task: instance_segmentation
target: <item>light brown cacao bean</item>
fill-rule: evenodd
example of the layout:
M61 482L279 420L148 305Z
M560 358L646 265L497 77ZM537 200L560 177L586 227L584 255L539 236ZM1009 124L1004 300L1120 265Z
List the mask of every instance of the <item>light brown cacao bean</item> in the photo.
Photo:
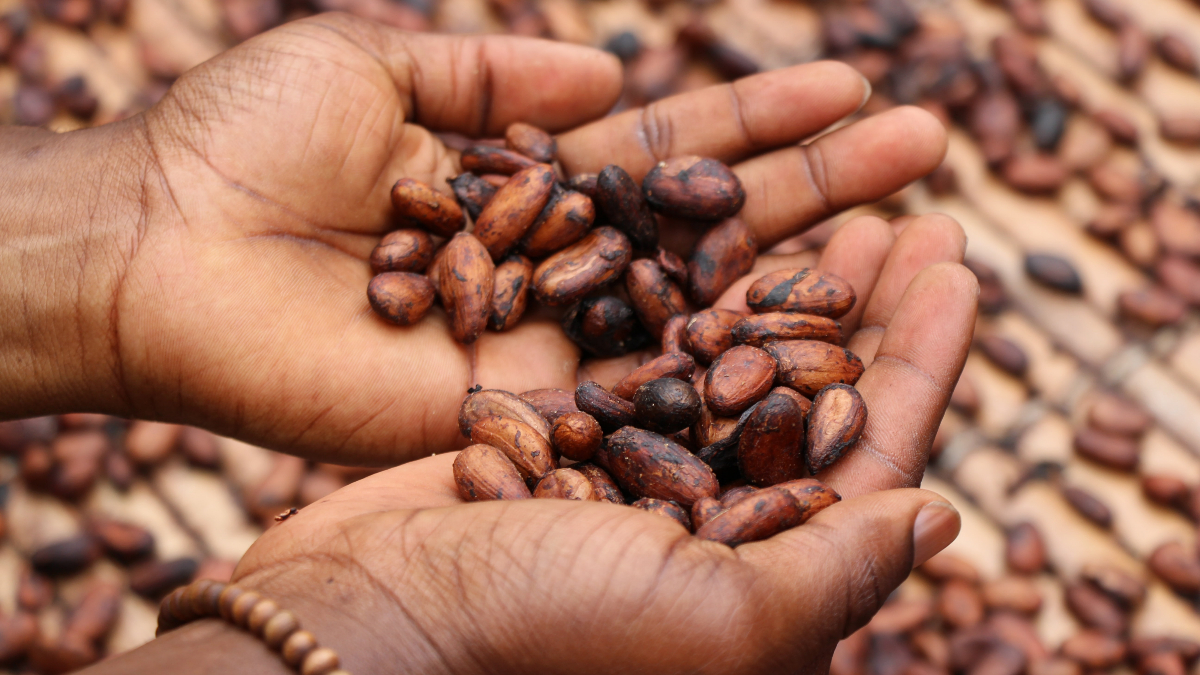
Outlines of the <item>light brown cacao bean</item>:
M556 191L528 230L521 243L521 249L524 254L534 258L544 257L569 246L586 236L595 219L595 208L591 199L578 191Z
M1008 565L1013 571L1024 574L1037 574L1045 568L1046 560L1045 545L1039 532L1033 524L1027 522L1018 524L1007 532L1005 558Z
M867 409L859 392L852 385L834 384L822 389L813 400L813 406L808 418L807 447L806 458L809 470L815 474L836 462L858 439L864 430L867 418Z
M598 500L616 504L625 504L626 500L615 480L602 468L592 462L582 462L571 466L586 477L591 483Z
M489 317L489 327L497 331L504 331L515 327L526 309L529 286L532 278L533 265L525 256L513 255L495 268L491 309Z
M473 443L489 445L502 451L518 470L528 484L535 485L543 476L558 468L551 445L536 429L525 423L508 417L495 416L481 419L474 423L470 431L470 439Z
M466 438L470 437L472 427L481 419L498 416L522 422L536 430L545 440L550 441L550 425L535 407L510 392L499 390L480 390L469 394L461 405L458 419L460 432Z
M422 229L398 229L384 236L377 247L372 251L369 261L372 271L377 274L384 272L411 272L420 273L425 271L433 257L435 246L429 234Z
M691 531L692 525L688 512L673 502L654 498L643 498L630 503L632 507L669 518L683 526L686 530Z
M451 237L466 225L462 210L453 198L438 191L426 184L409 178L404 178L397 181L392 188L391 198L396 214L396 221L401 228L419 228L443 237Z
M603 440L603 432L598 422L592 416L582 412L570 412L560 416L554 421L551 432L553 445L563 457L577 461L586 461L591 459Z
M539 301L548 306L562 306L573 302L620 276L628 266L632 253L630 242L622 233L611 227L599 227L575 244L552 255L539 264L534 273L534 291Z
M766 488L755 492L730 506L723 512L712 518L696 531L695 536L700 539L719 542L731 547L764 539L795 526L801 517L800 509L795 497L788 491L777 488Z
M724 309L707 309L691 315L686 324L686 340L690 351L700 363L707 365L712 363L724 352L731 348L734 344L732 328L744 318L744 314L736 311Z
M730 349L720 355L712 364L705 376L705 404L715 415L728 416L737 415L765 396L770 390L776 375L776 361L770 354L758 348L742 345Z
M377 315L390 323L401 326L407 326L417 323L427 314L433 303L435 295L433 286L425 276L409 272L384 272L373 277L368 286L367 293L369 304Z
M655 339L660 339L667 322L673 316L686 313L688 309L683 293L656 262L647 258L630 262L625 274L625 285L632 304L640 320Z
M861 360L847 349L821 342L805 340L770 342L763 349L778 362L778 382L793 389L806 396L812 397L824 388L833 384L854 385L865 370Z
M539 389L525 392L519 395L520 399L530 405L551 425L560 417L565 414L579 411L575 403L575 395L573 391L562 389Z
M534 498L542 498L563 499L583 501L599 501L588 478L574 469L568 468L561 468L546 474L538 483L532 494Z
M498 261L505 257L527 232L548 202L555 183L555 175L552 168L545 164L536 164L518 172L498 190L476 220L473 234L486 248L493 260Z
M445 246L445 253L439 264L439 295L450 320L451 334L456 341L463 344L472 344L486 328L491 312L495 268L492 258L480 240L468 233L458 233Z
M725 509L717 498L709 497L702 497L693 504L691 512L691 522L694 529L699 530L706 523Z
M661 343L661 350L663 354L676 353L687 353L691 351L687 339L687 327L690 316L683 314L677 314L669 319L664 328Z
M487 445L478 444L462 449L453 464L453 473L459 495L466 501L478 501L504 499L527 499L533 497L517 469L501 450Z
M520 122L515 122L508 126L505 133L506 147L510 150L521 154L537 162L549 163L554 160L557 150L556 140L549 133L535 126Z
M838 344L842 341L841 323L829 318L813 315L790 312L771 312L744 317L733 326L731 330L733 341L737 344L748 344L752 346L761 347L770 342L785 340L806 339Z

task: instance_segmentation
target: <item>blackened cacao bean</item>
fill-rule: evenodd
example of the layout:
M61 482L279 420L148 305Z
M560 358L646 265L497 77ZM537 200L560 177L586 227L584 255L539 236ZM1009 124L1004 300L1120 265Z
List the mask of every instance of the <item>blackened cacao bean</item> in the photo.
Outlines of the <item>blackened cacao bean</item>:
M648 345L651 339L649 334L636 318L633 308L616 296L602 296L584 299L570 308L563 317L562 324L565 334L584 351L594 356L609 357L624 355Z
M607 432L612 432L636 422L636 415L633 403L606 390L596 382L589 381L581 383L576 390L575 396L576 404L580 410L594 417L603 429Z
M613 393L625 399L632 400L635 392L644 384L659 378L672 378L689 382L695 370L695 362L691 356L678 352L669 352L640 366L620 380L612 389Z
M598 174L596 191L593 197L599 210L606 217L607 221L627 235L635 250L643 252L653 252L658 245L658 222L644 198L640 188L624 169L615 165L608 165Z
M635 391L632 399L638 420L644 428L657 433L670 434L690 427L699 417L701 402L695 388L688 382L678 379L668 377L649 380Z

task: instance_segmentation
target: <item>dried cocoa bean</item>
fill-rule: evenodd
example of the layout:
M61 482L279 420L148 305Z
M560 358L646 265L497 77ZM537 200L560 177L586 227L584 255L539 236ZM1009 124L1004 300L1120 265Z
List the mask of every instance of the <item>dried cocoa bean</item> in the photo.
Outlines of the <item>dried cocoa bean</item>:
M1127 651L1125 643L1118 637L1107 635L1101 632L1093 630L1083 630L1064 641L1060 649L1063 655L1076 661L1086 668L1093 669L1107 669L1119 664L1125 659Z
M1120 292L1118 299L1118 306L1123 315L1156 327L1176 324L1182 319L1187 310L1186 304L1174 294L1158 285L1145 288Z
M994 166L1012 154L1021 125L1019 104L1016 99L1006 88L995 88L979 96L973 103L968 113L968 127L973 136L978 140L986 161Z
M599 501L588 478L574 469L564 468L547 473L538 483L532 494L534 498L565 499L583 501Z
M1036 527L1030 523L1020 523L1009 530L1006 537L1006 547L1005 556L1007 564L1013 571L1024 574L1035 574L1040 572L1044 569L1046 562L1046 555L1045 546L1041 536Z
M797 501L800 508L800 518L799 523L804 523L825 509L841 501L841 496L827 485L817 480L809 478L804 478L777 484L773 488L787 490Z
M0 662L10 662L26 654L36 640L39 630L38 622L34 615L23 611L20 611L10 616L0 618Z
M1140 658L1137 663L1137 668L1139 675L1185 675L1188 670L1179 654L1171 652L1160 652Z
M209 469L217 469L220 465L220 450L216 436L205 430L192 427L185 427L180 440L180 446L188 462L194 466Z
M140 525L112 520L100 520L91 524L90 531L100 543L107 554L119 562L127 564L149 556L154 552L155 541L152 533Z
M370 305L377 315L390 323L401 326L409 326L422 320L433 304L435 294L433 286L429 279L422 275L409 272L384 272L373 277L367 288L367 296Z
M1023 377L1028 369L1028 358L1022 348L1012 341L997 335L981 335L976 340L976 345L980 350L991 362L1002 370L1016 377Z
M1153 423L1152 418L1137 404L1121 396L1106 393L1098 397L1092 404L1088 411L1088 419L1091 426L1108 433L1130 436L1138 436L1148 430Z
M1131 472L1136 469L1140 453L1138 445L1134 440L1126 436L1110 434L1091 428L1084 428L1076 433L1074 440L1074 448L1080 455L1103 465L1122 471Z
M439 294L450 320L451 334L456 341L463 344L472 344L486 328L491 312L495 268L492 258L481 241L471 234L459 232L445 246L445 253L440 262L439 283Z
M576 389L575 398L576 404L580 411L584 412L594 417L604 430L611 433L623 427L633 425L636 421L636 415L635 408L633 403L609 392L595 382L589 381L580 384Z
M403 177L394 185L391 192L391 198L396 214L396 223L403 228L419 228L443 237L451 237L466 225L462 210L452 198L419 181Z
M378 246L372 251L369 261L373 272L377 274L384 272L423 272L432 260L435 249L433 241L428 233L419 229L401 229L389 233L382 238Z
M1191 209L1167 199L1160 199L1152 208L1150 222L1157 237L1167 251L1184 256L1194 257L1200 255L1200 215Z
M737 451L742 433L746 422L753 413L755 406L751 406L736 419L731 428L727 423L730 418L713 418L719 426L714 426L710 433L717 432L717 439L707 445L699 447L694 454L712 468L719 478L726 481L741 477L737 464Z
M465 172L452 179L447 179L458 201L467 212L473 220L478 218L484 208L497 191L496 187L473 173Z
M831 273L805 269L783 269L764 275L752 284L747 291L747 304L755 313L780 312L796 312L834 318L838 318L851 310L857 300L854 290L847 281Z
M724 416L736 415L764 397L770 390L776 375L776 361L770 354L758 348L742 345L727 350L714 361L705 376L705 403L714 414Z
M943 584L937 602L938 612L947 623L957 628L967 628L978 624L983 620L984 614L983 598L979 592L974 586L960 579L952 579Z
M1200 266L1181 256L1171 255L1163 258L1155 267L1155 273L1165 287L1186 302L1194 306L1200 306Z
M674 316L686 313L688 309L683 293L675 283L669 279L663 269L654 261L647 259L631 261L625 274L625 285L634 308L640 320L655 339L661 338L663 331L668 320Z
M517 469L501 450L487 445L478 444L469 446L461 451L453 463L453 473L459 496L466 501L478 501L502 499L527 499L532 497L531 493Z
M800 394L794 390L784 386L776 386L770 392L770 394L780 394L788 396L796 403L800 410L802 418L806 420L812 407L812 401Z
M1157 50L1162 59L1171 66L1188 73L1195 73L1197 69L1197 59L1188 41L1182 34L1174 32L1167 32L1160 37L1157 42Z
M632 399L637 417L643 428L662 434L670 434L689 428L699 417L701 404L699 396L693 386L688 382L673 378L667 377L650 380L640 386L635 392Z
M90 535L81 534L69 538L57 541L42 547L32 553L30 557L30 563L35 571L46 576L64 576L76 573L88 567L99 558L101 550L98 544Z
M1025 257L1024 265L1026 273L1036 281L1048 287L1067 293L1078 294L1082 292L1082 280L1072 264L1063 257L1049 254L1039 254L1033 253Z
M727 417L714 415L708 407L702 402L700 414L690 431L691 437L699 447L705 447L724 440L735 434L740 434L739 417Z
M744 317L732 327L731 333L735 343L761 347L770 342L785 340L806 339L839 344L842 338L840 323L830 318L813 315L790 312L772 312Z
M1062 487L1062 494L1069 504L1081 515L1100 527L1106 529L1110 528L1112 523L1112 512L1102 501L1084 490L1074 487Z
M579 412L575 402L575 396L573 391L562 389L539 389L525 392L519 395L520 399L533 407L549 424L553 425L563 414Z
M426 275L432 286L436 297L441 300L441 280L442 262L446 256L448 246L442 245L435 251L432 259L426 270Z
M518 172L498 190L476 220L473 233L486 248L493 260L500 261L516 245L531 227L548 202L555 183L555 175L552 168L545 164L536 164Z
M1145 598L1147 591L1145 583L1135 577L1125 570L1109 564L1091 562L1086 564L1081 571L1081 577L1114 600L1124 609L1131 609L1140 605Z
M1184 481L1173 475L1158 474L1154 475L1146 475L1141 478L1143 494L1151 501L1158 504L1174 508L1185 508L1190 494L1190 488Z
M577 191L595 200L598 184L598 174L592 173L583 173L575 176L570 179L567 184L570 189Z
M901 635L911 632L933 617L933 604L924 598L908 600L889 600L883 605L869 623L867 630L876 635Z
M721 505L723 509L727 509L747 497L758 491L758 488L750 485L737 485L739 486L729 488L722 493L720 497Z
M121 597L121 588L112 583L101 580L91 584L73 612L65 627L65 633L73 634L88 642L93 642L102 638L110 632L116 621L120 609Z
M495 268L491 309L489 317L489 327L497 331L504 331L515 327L526 309L528 291L533 271L533 264L525 256L513 255Z
M569 246L577 242L587 234L595 219L595 208L591 198L579 192L559 190L555 192L526 233L521 243L521 251L532 258L544 257Z
M28 568L23 568L18 579L16 598L18 608L28 612L35 613L47 606L54 600L54 588L50 580Z
M626 500L615 480L602 468L590 462L581 462L571 467L585 476L591 482L593 490L598 500L616 504L625 504Z
M549 441L530 425L508 417L495 416L481 419L474 423L470 431L470 439L473 443L489 445L502 451L518 470L528 484L533 485L544 476L557 468L554 453Z
M130 590L149 599L158 599L175 589L191 582L198 568L198 561L192 558L181 558L165 561L147 561L130 568L129 579Z
M791 397L777 393L769 393L757 406L746 422L741 434L738 447L738 463L742 476L749 482L758 486L769 486L800 478L804 474L803 419L799 407Z
M613 393L628 400L632 400L637 389L651 380L662 378L672 378L689 382L695 370L695 362L692 357L686 354L677 352L670 352L656 358L640 366L620 380L612 389Z
M535 160L512 150L484 145L478 145L467 148L463 151L460 158L460 163L464 170L478 175L497 174L510 176L539 163Z
M506 145L508 149L528 157L536 162L549 163L554 160L557 150L556 140L547 132L534 126L516 121L507 127L505 135Z
M1091 112L1092 117L1106 129L1115 141L1132 146L1136 145L1139 136L1136 124L1126 115L1120 111L1112 108L1107 108Z
M690 316L683 314L678 314L669 319L663 330L661 345L661 350L664 354L675 353L686 353L691 350L687 340L687 327Z
M1180 542L1168 542L1155 549L1146 561L1148 566L1153 573L1178 592L1191 595L1200 592L1200 564L1195 551L1186 549Z
M707 231L697 243L688 262L688 291L693 301L702 306L710 306L738 279L752 270L758 253L757 242L748 225L739 219L731 218Z
M1157 653L1169 652L1179 654L1189 665L1200 657L1200 643L1186 638L1174 637L1142 637L1133 638L1128 645L1129 652L1138 659Z
M698 530L714 517L723 511L723 507L721 503L718 499L711 497L702 497L693 504L691 512L691 522L694 529Z
M1056 192L1070 178L1070 173L1062 161L1053 155L1041 153L1020 153L1011 157L1004 163L1001 174L1006 183L1018 191L1033 194L1050 194Z
M125 438L125 449L129 458L137 464L143 466L155 465L166 459L174 450L182 433L182 427L172 424L144 421L136 421L130 426ZM90 446L99 443L102 436L97 432L87 435L78 435L60 436L55 442L55 454L59 455L68 452L65 444L70 443L81 446L85 443Z
M709 467L677 443L655 433L627 427L613 433L597 453L600 462L627 493L636 498L647 497L672 501L689 510L696 500L704 496L715 497L719 489L717 481Z
M109 437L101 430L65 433L56 438L51 447L51 454L55 464L50 474L48 488L59 498L71 500L83 496L93 485L101 467L101 463L110 449ZM157 425L159 423L139 422L134 425L151 425L148 430L154 430L160 426L179 431L172 425ZM135 441L154 441L154 434L139 433ZM176 445L168 439L165 452L170 452ZM146 447L157 450L157 447L147 442ZM177 432L173 438L179 438Z
M597 187L593 197L597 207L610 223L625 233L635 250L642 252L653 252L658 244L658 223L644 197L640 188L624 169L615 165L609 165L604 168L597 177Z
M1019 576L1007 576L985 583L982 588L982 597L985 604L991 610L1006 610L1030 615L1035 614L1042 606L1042 596L1035 583L1030 578Z
M810 471L815 474L837 461L858 439L866 425L867 409L861 396L854 387L842 384L835 384L822 389L814 399L808 422L806 459Z
M737 177L730 168L718 160L691 156L683 156L660 162L643 178L642 189L646 200L654 210L671 217L691 220L714 221L732 217L740 211L745 201L745 193Z
M1091 585L1083 582L1076 582L1066 586L1064 590L1064 599L1067 606L1075 617L1085 626L1113 635L1123 634L1128 627L1128 620L1121 608L1115 601Z
M1151 47L1149 38L1141 28L1134 22L1127 22L1121 25L1117 35L1117 54L1118 78L1125 82L1129 82L1137 78L1142 72L1149 57Z
M464 400L459 411L459 428L462 435L469 438L473 426L480 420L494 416L498 416L522 422L536 430L538 434L548 441L550 437L550 427L548 422L533 406L510 392L499 390L482 390L469 394Z
M778 363L778 382L808 396L814 396L822 389L832 384L854 385L865 370L862 360L847 349L821 342L805 340L770 342L764 348Z
M539 301L548 306L562 306L573 302L620 276L629 264L632 253L630 241L620 232L610 227L599 227L575 244L545 259L534 271L534 291Z
M671 280L677 284L682 288L686 288L688 284L688 275L686 262L676 254L661 247L659 247L655 256L655 260Z
M980 311L990 314L997 313L1006 307L1008 303L1007 295L1004 289L1003 283L998 274L992 267L976 260L966 259L963 264L976 276L980 286L979 305Z
M695 536L699 539L718 542L733 547L746 543L765 539L797 525L801 516L799 506L794 496L786 490L774 488L759 490L739 501L711 519L695 532Z
M970 562L962 558L949 553L942 552L933 556L918 568L926 576L934 580L943 582L953 579L960 579L972 584L978 584L981 578L978 569Z
M559 416L553 424L551 433L553 445L563 457L577 461L586 461L591 459L603 440L603 432L598 422L592 416L582 412L571 412Z
M745 317L742 313L725 309L707 309L690 316L686 325L686 338L690 351L698 361L706 365L710 364L734 345L732 328Z
M642 348L649 344L651 339L649 334L636 318L633 308L616 296L602 296L583 300L570 308L562 318L562 326L566 336L587 353L601 357L620 356Z

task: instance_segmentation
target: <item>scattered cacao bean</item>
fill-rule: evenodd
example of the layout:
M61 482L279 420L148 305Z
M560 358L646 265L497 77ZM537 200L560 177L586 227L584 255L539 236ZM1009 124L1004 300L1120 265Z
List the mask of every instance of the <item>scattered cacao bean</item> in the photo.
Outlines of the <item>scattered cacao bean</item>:
M1115 601L1090 584L1081 582L1066 585L1064 592L1064 599L1068 608L1079 621L1086 626L1113 635L1121 635L1128 627L1128 620L1121 608Z
M1190 494L1190 488L1184 481L1173 475L1157 474L1141 476L1142 492L1151 501L1164 506L1181 509L1185 508Z
M477 145L465 149L460 156L460 163L464 170L478 175L495 174L510 176L539 163L535 160L512 150L484 145Z
M1153 327L1159 327L1178 323L1185 315L1187 308L1186 304L1174 294L1158 285L1145 288L1120 292L1118 299L1118 306L1123 315L1145 323Z
M1062 487L1062 495L1076 511L1099 527L1106 529L1110 528L1112 523L1112 512L1104 503L1091 494L1079 488L1073 487Z
M1032 253L1025 257L1024 266L1026 273L1034 280L1048 287L1067 293L1078 294L1082 292L1082 282L1078 273L1070 262L1064 258L1055 255Z
M138 564L130 569L129 582L131 591L148 598L158 599L175 589L191 582L198 568L198 561L193 558L180 558L166 561L149 561Z
M60 540L42 547L33 552L30 557L30 563L35 571L46 576L64 576L73 574L86 568L98 559L101 553L99 545L90 535L81 534L66 539Z
M1190 595L1200 592L1200 562L1195 551L1186 549L1182 544L1173 541L1163 544L1154 550L1146 561L1147 565L1153 573L1178 592Z
M848 282L832 273L815 271L806 268L778 270L765 275L753 283L747 291L747 304L755 313L780 312L796 312L834 318L838 318L851 310L856 302L855 292Z
M433 285L427 277L409 272L384 272L373 277L367 289L367 296L370 305L377 315L390 323L401 326L409 326L422 320L431 307L435 297Z
M1007 373L1018 378L1024 377L1029 367L1028 357L1020 346L1008 339L997 335L981 335L976 340L976 345L985 356L995 365Z
M149 556L154 552L155 541L151 532L144 528L135 524L111 520L102 520L91 524L90 531L103 547L106 553L119 562L127 564Z
M984 606L983 599L979 591L972 585L960 579L950 579L942 585L937 602L938 613L947 623L957 628L967 628L980 623L984 616Z
M1093 562L1085 564L1081 572L1081 577L1114 600L1124 609L1128 610L1140 606L1146 596L1147 590L1145 583L1138 579L1128 572L1113 565Z
M705 404L715 415L730 416L740 413L765 396L770 390L776 375L776 362L772 355L758 348L742 345L730 349L721 354L712 364L705 376Z
M1076 433L1074 440L1074 448L1080 455L1103 465L1122 471L1131 472L1136 469L1140 452L1138 445L1134 440L1126 436L1111 434L1092 428L1084 428Z
M403 228L420 228L438 236L451 237L466 225L462 210L452 198L436 190L427 184L408 178L402 178L394 185L391 192L391 198L396 214L396 223Z
M1093 669L1106 669L1121 663L1125 658L1127 651L1125 644L1120 638L1093 630L1083 630L1064 641L1060 649L1063 655L1076 661L1086 668Z
M982 595L984 602L989 609L1011 611L1029 615L1036 614L1042 604L1042 596L1035 583L1027 577L1017 576L1007 576L985 583L982 588Z

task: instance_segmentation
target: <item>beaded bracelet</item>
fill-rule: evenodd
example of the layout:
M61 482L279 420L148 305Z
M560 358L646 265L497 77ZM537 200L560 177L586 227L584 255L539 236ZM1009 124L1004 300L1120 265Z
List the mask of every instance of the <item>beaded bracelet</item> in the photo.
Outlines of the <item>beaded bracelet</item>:
M300 629L299 620L293 612L281 608L273 601L254 591L228 584L205 579L175 590L161 602L156 635L161 635L192 621L204 618L219 618L262 639L270 649L280 652L283 661L302 675L350 675L347 671L339 669L339 658L334 650L319 646L313 633Z

